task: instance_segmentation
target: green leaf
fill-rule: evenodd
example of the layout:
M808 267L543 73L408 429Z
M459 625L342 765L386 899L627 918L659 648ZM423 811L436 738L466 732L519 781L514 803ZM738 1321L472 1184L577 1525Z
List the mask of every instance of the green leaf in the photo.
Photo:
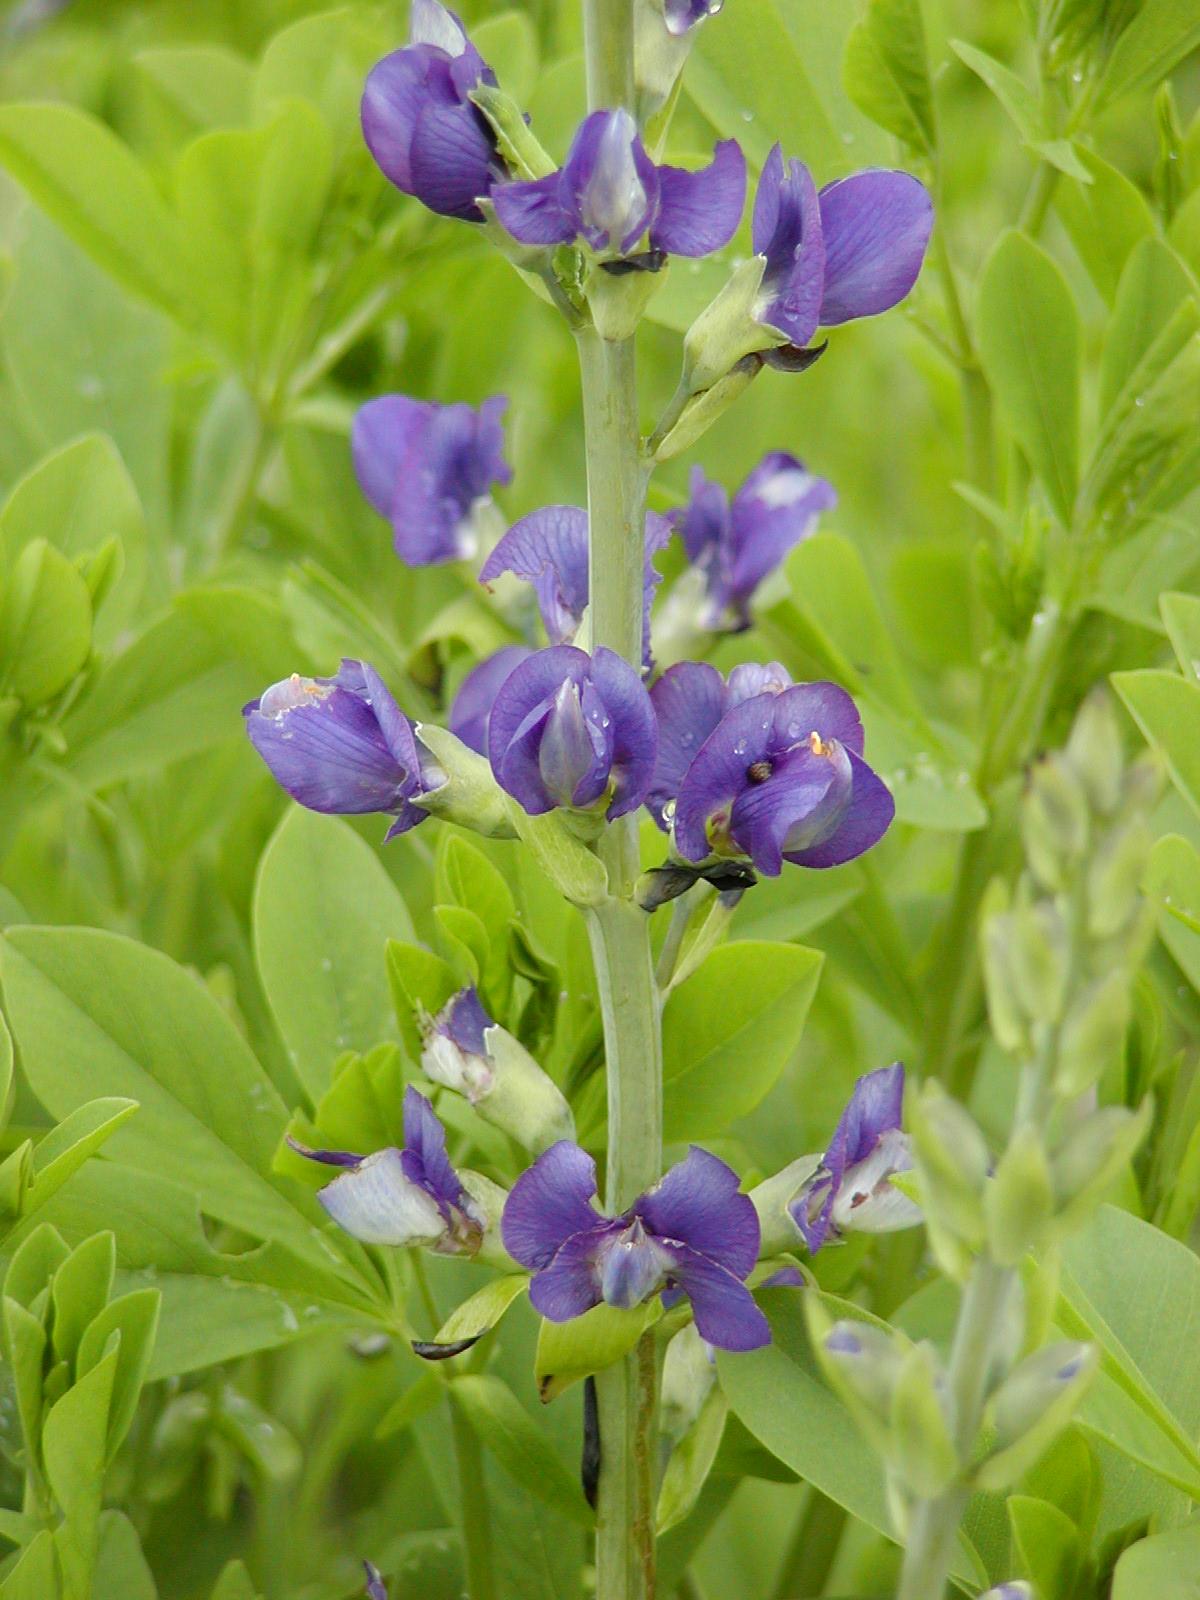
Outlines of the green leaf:
M779 140L787 152L801 152L820 177L831 177L845 165L845 151L808 74L801 52L789 31L777 0L751 0L723 16L720 27L700 29L688 63L684 90L723 137L737 137L753 167L761 167L774 141Z
M436 1343L451 1343L479 1337L496 1326L514 1302L528 1287L529 1280L526 1274L514 1274L494 1279L459 1305L443 1324L436 1335Z
M129 289L176 315L185 315L188 302L184 284L185 251L176 218L133 153L101 122L72 106L55 104L11 104L0 107L0 162L28 190L35 202L107 272Z
M389 939L411 940L414 931L406 906L378 858L345 821L294 807L286 814L263 854L253 899L256 959L269 1004L303 1087L314 1103L329 1086L334 1060L347 1049L362 1050L397 1037L384 956Z
M1145 669L1112 674L1113 685L1148 741L1163 752L1173 781L1195 810L1200 814L1200 684L1169 672Z
M1159 601L1162 618L1185 678L1200 679L1200 596L1183 593L1163 593Z
M1078 1533L1071 1519L1058 1507L1046 1501L1025 1495L1012 1495L1006 1503L1012 1529L1014 1545L1020 1558L1021 1570L1032 1579L1037 1594L1049 1597L1067 1596L1072 1593L1081 1558Z
M801 946L742 941L715 949L693 975L671 993L664 1010L664 1138L669 1142L718 1136L763 1099L796 1052L824 960L821 953Z
M111 1461L131 1425L139 1396L149 1371L161 1305L161 1295L155 1287L133 1291L112 1301L100 1311L84 1332L78 1348L77 1369L80 1378L100 1364L105 1350L110 1348L114 1332L119 1334L109 1410L107 1459Z
M40 1448L43 1398L42 1390L47 1338L43 1322L6 1291L2 1301L4 1354L11 1376L25 1449L25 1462L35 1470Z
M90 434L50 453L15 484L0 516L0 552L11 564L26 546L43 536L72 561L93 554L112 538L118 540L124 566L113 591L107 595L98 609L96 635L100 646L110 645L129 620L146 578L146 525L138 493L112 440L102 434Z
M167 1171L196 1191L206 1212L260 1238L278 1238L303 1258L325 1265L329 1261L309 1222L266 1178L276 1143L287 1119L284 1104L226 1015L202 984L161 954L107 932L79 929L26 928L11 930L0 946L0 964L7 1012L32 1089L55 1116L68 1116L99 1082L138 1101L142 1111L115 1135L111 1148L116 1158L153 1176Z
M395 39L380 18L364 14L360 8L345 6L302 18L272 35L254 77L253 104L256 120L263 121L284 101L307 101L319 112L333 134L340 157L366 155L361 146L360 106L363 84L370 69L395 45ZM472 29L473 41L479 31Z
M1180 61L1200 44L1200 19L1191 0L1146 0L1118 39L1109 59L1097 92L1097 104L1103 104L1157 84Z
M94 1586L96 1595L120 1596L120 1600L158 1600L158 1592L134 1527L125 1515L119 1511L109 1510L100 1515Z
M724 1432L728 1413L728 1401L718 1387L709 1394L694 1424L672 1450L663 1476L657 1504L656 1523L659 1536L687 1517L694 1507L716 1459Z
M493 1375L469 1374L452 1379L449 1385L451 1403L459 1407L472 1429L514 1481L570 1521L589 1527L594 1519L577 1482L507 1384Z
M1110 1600L1194 1600L1196 1592L1196 1574L1200 1569L1200 1523L1188 1527L1162 1532L1133 1544L1121 1555L1114 1572Z
M1069 525L1078 484L1079 389L1081 356L1079 319L1073 298L1058 266L1036 243L1014 229L1001 236L984 269L979 294L976 324L980 356L1007 423L1034 468L1061 523Z
M440 957L422 946L389 940L386 953L387 973L395 1014L406 1052L414 1063L420 1059L422 1040L416 1019L419 1006L434 1016L461 985L452 968Z
M223 1570L212 1593L211 1600L261 1600L243 1562L236 1560L230 1562Z
M919 0L871 0L864 19L854 27L849 37L843 65L843 80L849 97L876 123L917 149L930 153L936 148L937 138L932 86L930 80L924 29Z
M53 1347L58 1359L73 1363L84 1331L106 1305L111 1291L116 1261L115 1236L106 1230L79 1245L55 1273L52 1286L53 1320Z
M1091 183L1061 182L1056 189L1055 206L1079 255L1098 290L1109 303L1113 300L1128 257L1139 241L1158 232L1154 215L1140 190L1124 174L1090 150L1080 150L1079 157L1091 178Z
M1038 96L1016 73L986 52L964 41L955 39L950 41L951 48L970 70L986 85L1002 106L1025 142L1030 144L1045 137L1045 124Z
M544 1319L540 1324L534 1370L540 1397L545 1403L555 1399L575 1382L614 1363L634 1348L644 1331L662 1315L661 1304L655 1300L630 1310L621 1310L603 1303L567 1323L552 1323Z
M91 650L92 606L87 584L74 564L42 538L26 544L18 558L5 592L0 624L0 685L31 706L43 705L67 687L85 665Z
M42 1138L34 1148L32 1164L33 1180L25 1198L24 1211L26 1215L44 1204L138 1109L136 1101L111 1097L85 1103L61 1121Z
M508 929L517 912L514 898L502 875L481 851L460 834L448 828L441 831L435 862L435 896L438 901L469 910L479 921L486 935L477 953L481 966L480 975L485 989L501 1005L511 988L511 970L508 958Z
M130 63L140 80L139 87L150 106L158 134L156 145L170 141L172 149L194 134L215 127L244 123L250 109L251 68L244 58L221 45L195 45L182 47L152 48L139 51Z
M90 1593L107 1456L106 1443L109 1409L118 1362L118 1350L113 1349L62 1396L47 1413L43 1429L42 1443L47 1479L66 1520L58 1534L67 1592Z
M1193 295L1189 276L1176 254L1158 238L1148 237L1134 246L1122 273L1113 312L1106 334L1101 373L1101 416L1107 414L1178 307Z

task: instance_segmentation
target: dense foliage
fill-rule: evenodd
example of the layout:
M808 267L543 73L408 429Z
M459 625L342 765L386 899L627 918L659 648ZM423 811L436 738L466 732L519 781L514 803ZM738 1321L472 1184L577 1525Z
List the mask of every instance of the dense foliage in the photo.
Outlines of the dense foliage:
M959 1592L1016 1600L1185 1600L1200 1582L1200 23L1193 0L639 0L639 116L585 121L584 37L577 6L462 8L481 67L446 89L453 183L396 140L397 87L374 76L409 36L408 5L358 0L21 0L0 21L0 1600L567 1600L595 1592L607 1381L657 1370L641 1418L657 1510L658 1593L684 1600L933 1599L948 1568ZM636 328L639 424L652 468L637 587L652 624L615 639L608 599L588 595L589 471L603 501L594 400ZM612 991L624 949L653 940L663 1043L653 1177L597 1211L595 1162L608 1158L617 1047ZM632 150L647 211L621 227L619 206L588 187L611 138ZM859 216L887 220L866 284L844 269ZM815 189L863 169L890 169L859 213ZM473 57L444 31L429 73ZM599 1600L626 1600L601 1552Z

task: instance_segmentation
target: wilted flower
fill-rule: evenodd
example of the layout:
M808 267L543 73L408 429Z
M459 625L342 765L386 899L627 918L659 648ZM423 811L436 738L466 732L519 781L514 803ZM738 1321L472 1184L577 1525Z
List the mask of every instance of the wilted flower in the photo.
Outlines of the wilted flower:
M819 326L831 326L886 311L908 295L919 273L932 228L932 204L924 185L906 172L869 169L825 186L818 194L808 169L795 158L785 164L780 145L774 146L764 166L756 193L752 224L752 247L766 262L755 318L784 335L792 347L804 348Z
M751 1350L770 1342L769 1326L743 1282L757 1262L760 1229L752 1202L739 1192L738 1176L719 1159L696 1147L619 1218L604 1217L591 1205L597 1193L595 1162L579 1146L564 1140L547 1151L514 1185L502 1218L502 1236L509 1253L534 1272L529 1294L536 1309L553 1322L569 1321L602 1302L628 1310L662 1291L668 1305L687 1295L701 1338L724 1350Z
M499 541L480 571L480 581L488 585L507 571L532 584L543 624L551 645L572 643L588 602L589 588L588 553L588 512L570 505L549 505L520 518ZM645 518L645 576L643 596L643 649L646 666L650 665L650 607L661 576L652 564L652 557L668 543L673 530L670 520L650 511Z
M697 466L692 471L688 503L673 513L672 520L681 533L688 558L704 577L708 605L702 623L705 628L743 629L749 625L749 601L755 589L779 565L790 550L814 531L820 513L833 507L838 499L831 483L806 471L801 461L784 451L768 453L732 497Z
M483 1006L473 985L457 991L434 1017L420 1013L424 1040L420 1067L430 1080L465 1096L481 1115L526 1147L538 1153L561 1138L574 1136L572 1111L559 1088L514 1035L495 1023Z
M535 653L528 646L514 644L502 647L476 665L462 681L449 711L448 725L452 733L471 749L482 755L487 753L487 730L492 707L498 690L515 668Z
M918 1205L890 1182L892 1176L913 1166L908 1137L900 1130L905 1077L902 1064L897 1063L859 1078L817 1171L788 1207L811 1253L818 1251L831 1232L838 1236L846 1231L893 1232L916 1224L923 1219Z
M385 57L369 74L362 101L362 127L367 146L387 178L401 191L414 196L436 213L472 221L483 220L477 202L506 171L488 124L468 96L480 84L495 85L496 79L469 39L458 17L434 0L412 0L410 45Z
M657 166L648 156L631 113L623 109L593 111L580 126L562 169L536 181L498 184L491 195L499 222L521 243L546 246L568 243L581 236L594 251L608 256L627 256L645 234L652 251L698 258L719 249L731 239L740 222L745 198L746 171L744 158L735 140L720 141L709 166L695 172L667 165Z
M635 809L644 798L654 768L656 741L655 717L638 673L617 654L601 646L591 657L573 646L561 645L539 651L515 669L498 691L488 726L488 756L497 781L532 816L560 807L585 809L611 793L607 814L610 820Z
M330 1217L350 1235L366 1243L401 1246L422 1245L444 1254L476 1254L488 1221L480 1205L469 1195L447 1156L445 1131L427 1099L410 1085L406 1090L403 1107L404 1149L391 1147L366 1155L340 1151L310 1149L289 1139L292 1148L305 1157L344 1169L316 1196Z
M352 432L353 461L360 488L374 509L392 524L395 552L410 566L432 565L472 557L478 548L478 519L489 505L492 486L510 482L512 473L503 456L504 439L501 418L508 402L502 395L485 400L478 410L461 403L445 406L400 395L389 395L366 403L356 412Z
M808 867L830 867L854 858L876 843L893 820L894 804L888 790L862 758L863 732L853 700L844 690L830 683L801 684L741 700L712 725L715 685L693 676L683 686L695 703L690 723L686 713L672 716L674 750L698 747L679 783L673 821L674 846L685 861L701 861L713 854L749 857L757 869L770 876L779 874L784 860Z
M446 776L419 743L413 728L371 665L347 658L333 678L303 678L298 673L272 686L244 708L248 736L282 788L302 805L317 812L337 814L387 813L396 818L387 835L389 839L427 819L419 800L444 785Z

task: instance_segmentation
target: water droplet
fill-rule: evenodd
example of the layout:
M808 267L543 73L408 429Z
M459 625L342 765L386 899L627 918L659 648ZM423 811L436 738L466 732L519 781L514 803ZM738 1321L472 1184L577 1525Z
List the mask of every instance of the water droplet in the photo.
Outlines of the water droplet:
M1145 395L1140 395L1135 398L1135 406L1139 408L1145 407Z
M82 375L77 382L77 390L80 396L86 399L93 400L101 399L105 392L104 385L99 377L92 375Z
M743 109L740 114L743 121L748 124L753 122L755 118L755 113L749 109Z

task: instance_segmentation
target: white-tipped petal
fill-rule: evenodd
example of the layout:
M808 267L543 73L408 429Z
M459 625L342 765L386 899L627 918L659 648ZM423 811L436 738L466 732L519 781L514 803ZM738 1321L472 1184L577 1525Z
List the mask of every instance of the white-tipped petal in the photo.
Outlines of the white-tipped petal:
M434 1199L404 1176L400 1150L390 1148L371 1154L355 1167L347 1170L319 1192L318 1199L332 1219L350 1235L366 1243L402 1246L435 1244L446 1231L444 1217Z

